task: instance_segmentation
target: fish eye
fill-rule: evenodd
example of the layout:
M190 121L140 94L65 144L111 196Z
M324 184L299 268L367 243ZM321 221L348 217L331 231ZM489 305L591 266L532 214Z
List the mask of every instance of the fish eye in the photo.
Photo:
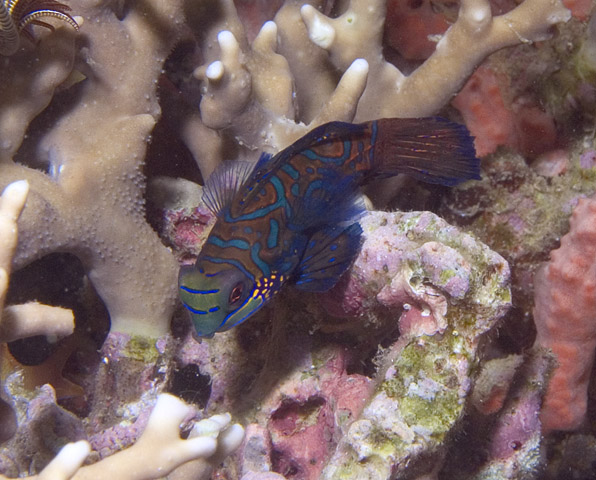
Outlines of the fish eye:
M244 290L244 285L242 282L238 282L232 289L228 300L230 305L234 305L234 304L239 302L242 298Z

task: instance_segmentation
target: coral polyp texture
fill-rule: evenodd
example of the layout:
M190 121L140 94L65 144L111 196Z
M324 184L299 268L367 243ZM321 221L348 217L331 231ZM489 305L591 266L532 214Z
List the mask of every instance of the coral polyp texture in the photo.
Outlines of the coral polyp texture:
M586 472L588 467L563 456L579 444L592 459L596 404L589 386L593 356L588 250L578 224L596 189L596 143L593 136L596 27L587 3L554 0L423 2L344 0L205 1L15 0L0 2L0 364L0 476L51 478L285 479L394 478L556 478L560 471ZM209 340L196 341L176 295L179 265L193 263L215 220L201 198L204 181L225 160L255 162L261 153L277 153L310 130L329 121L365 122L384 117L436 116L468 124L483 160L483 178L449 190L402 180L381 182L368 189L370 209L361 220L365 240L353 265L332 290L319 294L298 294L289 285L247 322ZM570 329L558 313L563 305L580 317ZM563 236L559 251L533 282L534 274ZM568 255L575 260L561 269L553 264ZM412 211L381 212L386 205ZM571 430L566 434L543 436L554 430Z

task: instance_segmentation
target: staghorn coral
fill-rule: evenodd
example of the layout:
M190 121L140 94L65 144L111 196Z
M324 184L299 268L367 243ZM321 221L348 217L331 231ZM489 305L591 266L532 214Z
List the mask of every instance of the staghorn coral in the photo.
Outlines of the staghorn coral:
M16 305L5 308L5 303L14 252L16 248L18 235L17 221L25 204L28 192L28 184L24 180L8 185L0 197L0 345L5 342L35 335L46 335L54 340L71 334L74 329L72 311L63 308L47 306L34 302L23 305ZM4 391L0 391L0 422L3 432L1 437L2 442L13 436L17 429L17 421L11 399L5 395ZM0 366L4 367L0 359Z
M76 13L95 20L84 23L80 33L90 40L84 51L87 79L80 84L80 102L60 119L39 142L47 174L10 161L10 153L15 151L23 137L23 126L6 131L12 145L0 167L2 179L23 178L29 180L31 191L29 201L21 219L21 237L15 260L18 267L54 251L72 252L79 257L109 311L112 329L157 336L167 331L173 305L176 263L143 219L142 203L143 181L141 170L147 139L159 113L155 95L156 81L164 59L177 38L171 34L181 20L179 6L174 3L141 4L120 21L107 5L81 2ZM116 43L119 57L128 49L132 53L126 61L119 62L100 40L107 37ZM60 69L52 68L51 86L58 71L63 81L71 64L59 53L52 63L60 63ZM21 88L47 84L35 69L28 72ZM4 68L24 76L18 57L11 57ZM9 119L24 117L22 112L10 112L11 105L2 104L2 114ZM27 108L24 120L28 123L39 108ZM148 28L148 22L154 22L157 28ZM150 274L154 270L160 271L159 276ZM88 135L91 124L94 135Z
M60 48L44 52L45 42L29 53L43 61L30 64L25 55L9 58L2 67L8 72L2 97L16 100L1 106L3 160L0 173L5 182L18 178L27 178L32 190L28 207L23 214L21 243L15 261L19 267L53 251L70 251L81 259L89 277L109 311L112 330L157 336L166 332L173 307L176 264L145 223L142 207L143 179L141 172L147 137L159 114L155 87L164 59L182 33L182 4L140 4L127 10L122 19L105 3L79 3L75 13L91 21L83 22L80 34L89 42L79 53L77 67L87 77L75 87L80 97L75 107L64 113L49 131L37 139L37 150L24 149L22 162L45 168L47 175L12 162L31 121L46 106L56 88L72 72L73 34L59 29L47 41L60 41ZM277 150L313 126L330 119L350 120L383 115L423 115L438 110L461 85L481 58L489 52L525 38L531 40L544 38L551 24L568 18L561 5L529 0L505 16L492 18L482 0L464 2L460 18L445 35L433 56L412 74L405 78L380 57L365 53L381 49L381 33L370 34L359 42L360 52L350 46L350 42L365 35L349 29L383 22L382 3L374 4L368 13L356 1L341 18L332 21L322 18L310 7L300 8L313 38L319 38L313 22L337 39L329 44L331 62L345 73L336 87L329 81L332 67L323 58L327 55L307 40L305 27L293 21L301 5L289 1L276 16L276 23L266 23L249 50L234 8L230 0L222 2L224 15L208 32L203 55L208 63L195 74L207 81L201 95L200 120L195 113L186 120L183 138L195 137L189 144L205 175L212 171L214 159L221 158L220 139L209 129L223 129L249 149ZM472 38L479 50L456 61L452 57ZM312 106L302 108L297 119L294 113L293 95ZM281 49L287 58L275 52L277 36L285 43ZM294 64L291 55L309 58L308 63ZM309 74L309 88L300 85L306 69ZM288 41L305 49L288 51ZM420 77L434 80L435 84L420 83ZM221 60L208 61L219 54L215 45L221 50ZM525 13L537 11L529 23ZM319 74L307 70L318 63ZM356 113L357 104L370 110ZM392 111L378 110L383 105L391 105ZM442 75L428 75L432 67ZM394 95L389 103L383 91ZM104 44L107 37L115 47ZM208 166L202 160L210 155ZM379 73L391 71L387 78ZM93 123L93 135L87 129Z
M178 468L178 473L171 478L187 478L182 469L189 469L184 464L192 462L193 478L209 478L211 468L208 458L217 464L238 447L244 435L242 427L230 424L230 415L217 415L193 424L187 440L181 440L179 431L181 422L194 411L174 396L165 394L158 397L152 412L142 433L133 447L108 457L100 463L80 468L90 452L90 444L85 440L65 445L53 460L37 475L28 478L51 479L96 479L113 477L146 479L157 478ZM54 338L72 334L73 320L72 312L61 308L35 304L8 307L2 311L11 267L12 257L17 245L17 220L25 204L29 188L25 180L8 185L0 198L0 314L1 341L5 342L27 336L43 334ZM44 385L33 398L27 397L19 399L14 384L3 390L11 393L10 398L15 410L24 409L18 416L21 430L26 430L29 441L37 441L35 432L41 427L44 432L43 446L35 445L42 450L52 440L59 443L66 430L71 430L71 435L80 436L82 430L73 416L57 407L54 389L49 385ZM55 431L43 426L47 421L60 425ZM16 372L10 382L19 382L21 376ZM14 454L18 458L19 442L17 438ZM6 467L7 457L1 458ZM21 384L16 389L24 390ZM27 462L33 461L28 455ZM0 474L0 479L8 478Z
M21 181L13 183L6 187L0 198L0 342L7 342L36 335L46 335L57 339L71 334L74 328L72 311L57 307L52 307L33 302L21 305L4 306L9 276L12 269L12 260L17 244L18 231L17 222L25 203L29 189L27 182Z
M491 15L489 3L475 0L462 0L457 21L442 36L428 60L407 76L375 54L381 42L380 26L384 18L382 2L369 2L353 0L346 12L336 19L325 19L313 9L306 6L301 10L313 41L329 51L332 62L342 70L355 58L365 58L370 64L370 80L364 93L356 115L358 121L374 118L397 116L424 116L436 112L462 87L463 83L482 59L498 49L524 41L536 41L548 37L548 26L569 19L569 12L563 6L541 1L526 1L508 13L495 17ZM471 42L474 46L471 52L468 48L464 57L460 54Z

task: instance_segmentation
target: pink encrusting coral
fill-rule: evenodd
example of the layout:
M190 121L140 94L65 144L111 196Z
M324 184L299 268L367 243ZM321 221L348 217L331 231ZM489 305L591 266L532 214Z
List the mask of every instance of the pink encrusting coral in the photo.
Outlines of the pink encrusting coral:
M556 354L559 365L550 380L541 415L544 431L561 430L572 430L578 428L585 419L587 406L587 392L596 346L596 198L580 199L571 217L569 233L562 238L560 248L551 252L551 261L535 277L535 298L534 319L537 330L536 344L551 349Z
M557 134L552 116L530 100L522 97L512 102L507 100L508 79L502 74L497 73L490 66L482 65L472 76L458 95L452 100L452 105L460 111L469 129L476 138L475 145L479 156L484 156L494 152L500 146L508 147L530 157L534 157L555 147L557 138Z
M187 338L178 358L182 369L194 364L211 378L209 406L243 412L252 427L241 459L253 455L255 443L262 446L262 463L291 479L336 479L341 471L351 472L351 478L387 479L406 471L424 473L441 467L449 436L463 415L481 336L493 327L510 306L508 266L501 256L430 212L369 212L361 221L366 240L346 283L329 292L315 295L298 295L276 302L237 328L199 344ZM252 467L240 465L242 472L261 471L253 463ZM331 310L347 319L331 319L326 311ZM323 333L330 331L342 331L346 338ZM388 347L378 347L378 338L382 338ZM272 319L263 325L263 317ZM348 339L356 335L355 344Z

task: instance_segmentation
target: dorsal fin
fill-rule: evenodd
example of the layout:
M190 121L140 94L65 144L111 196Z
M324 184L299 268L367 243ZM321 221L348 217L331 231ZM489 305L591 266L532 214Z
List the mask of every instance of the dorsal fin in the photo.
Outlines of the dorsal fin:
M304 150L313 146L335 141L340 140L348 140L366 134L367 124L354 124L338 121L334 121L319 126L315 128L276 155L280 157L278 161L284 161L288 158L300 153Z
M241 187L250 176L255 167L254 163L242 161L229 161L221 164L211 175L204 186L202 199L215 216L224 208L230 204L234 197Z
M249 174L250 182L245 184L240 190L240 204L248 203L260 190L263 183L266 182L269 176L274 173L275 166L277 163L277 159L279 155L274 156L271 154L263 152L253 169Z

